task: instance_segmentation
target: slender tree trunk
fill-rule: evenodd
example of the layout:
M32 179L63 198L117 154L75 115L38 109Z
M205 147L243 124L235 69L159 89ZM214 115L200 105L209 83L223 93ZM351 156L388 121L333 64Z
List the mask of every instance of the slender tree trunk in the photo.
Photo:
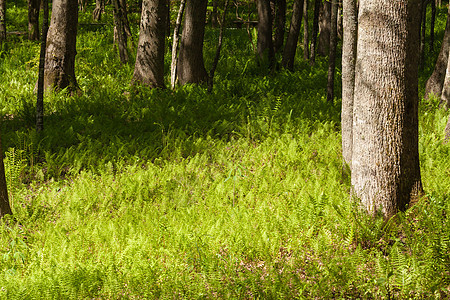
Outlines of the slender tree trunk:
M6 180L5 175L5 171L3 159L3 154L1 144L1 137L0 139L0 218L4 217L7 214L12 214L12 211L9 202Z
M6 14L6 0L0 0L0 43L6 40L6 20L5 22Z
M51 88L58 90L66 88L73 92L78 89L75 74L76 41L78 18L78 5L77 0L53 0L51 19L50 26L48 31L45 65L44 90Z
M425 98L427 99L433 93L436 97L440 97L443 87L448 59L449 55L450 39L450 5L447 16L447 21L443 40L438 58L436 62L434 70L432 74L426 83L425 92Z
M267 61L270 69L274 66L274 51L272 39L272 19L270 5L269 0L257 0L258 22L257 48L258 56L261 61Z
M119 52L119 56L122 64L124 64L128 63L129 59L128 51L127 46L127 36L125 28L125 24L123 22L124 19L122 15L123 11L121 6L119 0L112 0L113 4L113 9L115 29L115 33L117 33L117 40Z
M296 51L297 47L298 39L300 33L302 16L304 0L295 0L293 7L293 11L292 16L290 27L285 46L283 53L282 66L287 69L292 71L293 70Z
M283 47L285 31L286 21L286 0L277 0L275 1L276 5L275 23L274 34L274 53L278 53L282 48Z
M212 0L213 8L211 16L211 25L214 29L215 28L218 26L218 0Z
M357 0L343 0L343 34L342 57L342 104L341 121L342 143L342 150L344 162L350 166L352 158L352 144L353 108L354 97L355 77L355 72L357 37L357 25L358 14L356 3Z
M435 28L436 8L436 4L434 0L431 0L431 11L430 30L430 53L434 53L434 42L435 36L434 34Z
M317 53L322 56L327 56L329 53L330 42L331 30L331 2L325 0L321 6L319 21L319 40L318 44Z
M122 20L123 27L125 32L128 37L132 38L132 35L129 23L128 16L127 5L127 1L125 0L118 0L121 12L120 16Z
M95 22L99 22L101 20L101 16L104 10L105 3L104 0L96 0L96 6L93 12L93 19Z
M449 119L448 121L445 129L445 133L444 142L446 143L450 142L450 117L449 115Z
M428 0L420 0L422 1L421 10L421 25L420 46L420 57L419 70L423 70L425 62L425 47L426 27L426 17Z
M315 64L315 60L317 49L317 38L319 27L319 16L321 0L314 0L314 12L313 23L312 34L311 47L310 52L311 50L310 57L310 64L313 65Z
M172 50L171 71L171 86L172 90L175 87L177 70L177 66L178 58L177 56L178 52L179 36L179 32L184 11L185 5L186 0L181 0L174 30L173 41Z
M334 90L335 68L336 59L337 37L337 15L338 5L337 0L332 0L331 9L331 30L330 34L329 53L328 81L327 82L327 102L333 102L334 98Z
M31 40L39 40L39 18L40 0L28 0L28 38Z
M448 59L447 65L445 78L444 80L443 89L441 94L440 105L446 109L450 108L450 59Z
M353 129L352 184L355 196L359 198L369 212L382 211L385 219L389 219L399 210L403 210L412 202L417 201L422 192L418 147L418 72L420 16L419 0L361 0L359 10L354 112Z
M208 75L204 65L203 50L203 44L205 29L207 2L207 0L191 0L186 2L186 9L178 62L177 74L180 84L183 85L189 83L205 83L208 79Z
M164 88L164 65L165 43L167 8L167 0L144 0L142 6L139 39L135 67L132 81L133 83L137 82L152 87Z
M44 127L44 93L45 67L46 47L48 28L49 27L48 22L49 15L48 0L41 0L44 6L43 10L44 10L42 31L41 42L40 54L39 67L38 84L37 91L36 114L36 131L39 132L43 131Z
M304 19L303 26L303 30L304 28L303 35L303 54L304 60L308 60L310 55L309 50L309 31L308 16L308 12L309 0L304 0L303 7L303 21Z

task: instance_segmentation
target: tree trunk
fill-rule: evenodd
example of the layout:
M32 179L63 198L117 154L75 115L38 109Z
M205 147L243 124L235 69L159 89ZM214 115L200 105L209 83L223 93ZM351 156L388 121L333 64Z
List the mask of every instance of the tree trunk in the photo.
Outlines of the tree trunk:
M271 13L270 4L269 0L257 0L258 22L257 48L257 53L260 61L267 61L270 69L274 64L274 51L272 39L272 18Z
M283 53L282 66L287 69L292 71L293 69L298 40L299 34L300 34L302 15L303 9L303 5L304 0L295 0L293 8L292 18L288 35Z
M167 11L167 0L144 0L142 6L140 29L137 53L135 67L132 82L137 82L152 87L164 88L164 64L166 23Z
M205 83L208 79L208 75L204 65L203 52L203 44L205 29L206 14L207 4L207 0L192 0L186 2L184 25L182 35L178 61L177 76L180 84L183 85L189 83Z
M6 14L6 0L0 0L0 43L6 40L6 24L5 20Z
M426 28L426 17L428 0L420 0L422 1L421 10L421 24L420 45L420 57L419 70L423 70L425 62L425 48Z
M43 10L44 10L42 32L41 43L39 65L39 71L37 87L36 117L36 131L38 132L43 131L44 127L44 92L45 68L46 46L46 42L48 30L48 21L49 13L48 0L42 0L42 4L44 5Z
M275 24L274 33L274 53L278 53L282 48L283 47L285 31L286 17L286 0L277 0L275 1L276 5L276 11L274 23Z
M319 27L319 16L321 0L314 0L314 14L313 21L312 36L310 52L310 64L313 65L315 64L315 60L317 49L317 38Z
M39 40L39 20L40 0L28 0L28 38L31 40L35 40L35 41Z
M449 119L448 121L445 129L445 133L444 142L446 143L450 142L450 117L449 115Z
M334 98L334 90L335 68L336 59L337 37L337 23L338 5L337 0L332 0L331 9L331 30L330 34L329 53L329 65L328 69L327 92L327 102L333 102Z
M47 45L45 65L44 89L53 88L57 90L68 88L69 91L75 91L78 87L76 80L75 72L76 41L78 18L78 13L77 0L53 0L51 19L50 25L47 38Z
M390 219L399 210L405 210L410 202L418 200L422 192L419 163L418 142L418 76L420 13L419 0L361 0L359 10L355 92L353 131L352 182L355 196L359 198L368 211L374 213L380 210L386 219Z
M96 6L93 12L93 19L95 22L99 22L101 20L101 16L104 10L105 3L104 0L96 0Z
M446 109L450 108L450 59L448 59L447 65L445 78L444 82L440 100L440 105Z
M118 0L121 12L120 16L122 20L123 27L127 37L132 37L131 29L130 28L128 17L127 6L127 1L125 0Z
M436 4L434 0L431 0L431 11L430 30L430 53L433 53L434 51L434 41L435 37L434 35L435 27L436 9Z
M115 33L117 36L117 41L119 52L119 56L122 64L128 63L129 59L128 51L127 46L127 36L124 23L123 13L122 7L119 0L112 0L113 4L113 10L115 29Z
M212 1L213 7L211 15L211 25L214 29L215 28L218 26L218 0L214 0Z
M356 3L357 0L343 0L343 33L342 56L342 102L341 121L342 143L342 150L344 162L350 166L352 158L352 146L353 106L354 98L355 76L356 51L357 41L357 24L358 14Z
M177 53L178 55L179 33L179 32L181 25L182 18L184 11L186 0L181 0L174 30L172 49L171 71L171 86L172 90L175 87L177 71L178 58Z
M3 154L1 144L1 137L0 139L0 218L1 218L7 214L12 214L12 211L9 202L6 180L5 175L5 170L3 160Z
M304 60L308 60L310 55L309 50L309 31L308 16L308 12L309 0L304 0L303 7L303 21L304 19L303 26L304 31L303 34L303 54Z
M450 5L447 16L447 21L443 40L438 58L436 62L434 70L432 74L426 83L425 92L425 98L427 99L433 93L436 97L440 97L443 87L449 54L450 40Z
M319 40L318 44L317 53L322 56L325 56L329 54L330 41L331 31L331 3L327 0L322 3L320 12L319 23Z

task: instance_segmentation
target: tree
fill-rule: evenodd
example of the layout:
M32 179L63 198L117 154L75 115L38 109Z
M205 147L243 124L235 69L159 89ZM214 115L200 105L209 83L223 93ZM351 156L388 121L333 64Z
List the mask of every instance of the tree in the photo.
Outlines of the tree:
M353 115L354 88L355 84L355 72L357 37L357 9L356 0L343 0L343 33L342 56L342 99L341 122L342 144L342 150L344 162L350 166L351 165L352 149L352 137Z
M41 2L40 0L28 0L28 38L31 40L39 40L39 13Z
M9 202L5 174L5 170L3 160L3 154L1 144L1 137L0 140L0 218L1 218L7 214L12 214L12 211Z
M117 41L119 52L119 56L122 64L128 63L129 57L127 47L127 40L126 25L124 22L124 17L123 15L125 12L120 0L112 0L113 7L114 23L115 27L114 28L114 32L117 37Z
M93 11L93 20L97 22L101 20L101 14L103 13L104 9L104 4L105 6L104 0L96 0L96 6L94 10Z
M304 19L303 26L304 30L303 43L303 54L304 60L308 60L309 58L310 53L309 52L309 33L308 16L308 12L309 0L304 0L303 9L303 21Z
M258 22L257 47L257 53L260 61L267 61L269 65L269 68L273 68L275 59L273 43L272 38L272 16L271 11L270 4L269 0L257 0Z
M317 54L322 55L320 56L325 56L329 54L329 50L331 33L331 4L330 0L326 0L321 3L320 7L319 22L319 38L317 50Z
M450 142L450 115L445 129L445 136L444 140L446 143Z
M310 64L313 65L315 64L315 58L317 50L317 38L319 27L318 23L319 21L319 15L321 0L314 0L314 14L313 19L312 36L310 52Z
M333 102L334 96L334 89L335 67L336 59L337 37L337 23L338 5L337 0L332 0L331 9L331 26L329 46L329 66L328 70L327 93L327 102Z
M295 0L293 7L291 22L285 46L283 53L282 64L283 67L292 71L293 70L295 54L296 52L299 34L300 34L302 15L303 10L304 0Z
M207 0L192 0L186 2L184 23L181 40L178 61L177 72L177 76L180 84L183 85L187 83L205 83L208 79L208 75L204 65L203 52L203 44L205 29L207 2Z
M173 39L172 49L171 70L171 86L172 90L175 87L176 81L177 70L178 58L179 32L181 25L182 18L184 11L186 0L181 0L174 30Z
M440 101L440 105L446 108L446 109L450 108L450 59L449 57L447 64L446 73L444 81L443 88L441 95Z
M135 67L132 82L139 82L145 85L162 88L164 87L164 59L166 26L167 22L166 20L168 7L167 6L167 0L144 0L142 4L142 8L138 46Z
M6 40L6 24L5 20L6 16L6 0L0 0L0 43Z
M274 1L275 6L274 25L274 40L273 38L274 53L277 53L283 48L285 30L286 16L286 0L271 0Z
M71 92L75 91L78 87L76 80L75 73L76 40L78 19L78 11L77 0L53 0L51 19L47 39L47 46L45 64L44 89L53 88L57 90L68 88Z
M425 98L427 99L433 93L436 97L440 97L443 87L446 71L449 54L450 42L450 5L447 15L447 21L443 40L439 54L432 74L429 78L426 83L425 90Z
M43 11L44 9L42 32L41 43L39 65L39 69L37 87L36 117L36 131L39 132L44 129L44 82L45 72L46 42L48 30L48 19L49 13L48 0L42 0L42 4L44 5Z
M418 148L418 80L420 0L361 0L359 10L357 53L355 81L353 127L353 149L351 175L354 193L370 213L381 211L387 220L400 210L404 210L411 201L416 201L422 192Z

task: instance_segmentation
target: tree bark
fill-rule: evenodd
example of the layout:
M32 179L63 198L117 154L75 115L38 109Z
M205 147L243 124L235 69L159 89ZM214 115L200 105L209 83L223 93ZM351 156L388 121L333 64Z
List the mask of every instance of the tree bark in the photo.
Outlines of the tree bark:
M177 57L178 52L179 38L179 32L184 11L185 7L186 0L181 0L174 30L172 49L171 71L171 86L172 90L175 87L177 71L178 55Z
M447 16L447 21L443 40L438 58L436 62L434 70L432 74L426 83L425 92L425 99L428 99L431 94L433 94L437 97L440 97L443 87L446 71L449 54L450 42L450 5Z
M184 25L182 35L178 61L177 76L180 84L183 85L189 83L205 83L208 79L208 75L204 65L203 50L203 44L205 28L207 0L192 0L186 2Z
M329 0L325 0L322 4L321 7L319 21L319 39L318 44L317 53L322 56L327 56L329 53L330 42L331 32L331 4Z
M278 53L282 48L284 43L284 39L286 22L286 0L277 0L275 1L276 5L276 11L274 25L275 23L274 34L274 53Z
M6 0L0 0L0 43L6 40L6 24L5 20L6 16Z
M3 154L1 144L1 137L0 140L0 218L4 217L7 214L12 214L12 211L10 205L8 196L6 180L5 175L5 171L3 159Z
M302 15L303 10L304 0L295 0L293 7L292 17L290 27L285 46L283 53L282 66L287 69L293 71L295 57L299 35L300 34Z
M40 53L39 68L37 93L36 112L36 131L38 132L43 131L44 127L44 92L45 68L46 46L46 42L48 30L48 19L49 15L48 0L42 0L42 4L44 5L43 10L44 10L42 32Z
M425 48L426 28L426 17L428 0L422 0L421 11L421 24L420 45L420 55L419 70L423 70L425 62Z
M218 0L212 0L213 8L211 15L211 24L212 28L216 28L218 25Z
M450 142L450 117L449 115L449 119L448 121L445 129L445 133L444 142L446 143Z
M131 28L130 27L128 17L127 4L127 0L118 0L121 12L120 16L122 20L123 27L125 32L128 37L132 38Z
M51 19L50 25L47 38L47 46L45 64L44 89L53 88L57 90L66 88L73 93L78 87L76 80L75 73L76 40L78 19L78 13L77 0L53 0Z
M270 69L274 64L274 51L272 39L272 18L269 0L257 0L258 22L257 48L257 53L260 61L267 61Z
M122 64L127 64L129 60L127 45L127 36L125 27L126 27L123 21L124 17L122 16L124 12L119 0L112 0L113 4L113 11L115 28L115 32L117 35L117 40L119 52L119 56Z
M440 105L446 109L450 108L450 59L448 59L447 65L445 78L444 80L443 89L441 95L440 101Z
M354 112L353 127L353 150L351 174L354 193L361 201L368 211L374 213L381 211L386 221L399 211L406 209L409 203L419 200L422 190L419 164L418 141L418 76L420 13L419 0L361 0L359 10Z
M431 11L430 30L430 53L433 53L434 51L434 41L435 37L434 35L435 27L436 9L436 4L434 0L431 0Z
M167 23L166 19L167 15L167 0L144 0L142 6L140 29L137 53L135 67L132 81L133 83L137 82L155 88L164 88L164 65L165 43L165 28Z
M35 40L35 41L39 40L39 16L40 4L41 0L28 0L28 38L31 40Z
M93 19L95 22L99 22L101 20L101 16L104 10L105 3L104 0L96 0L96 6L93 12Z
M312 36L310 52L310 64L313 65L315 64L315 60L317 49L317 38L319 27L319 16L321 0L314 0L314 14L313 21Z
M336 59L337 37L337 23L338 5L337 0L332 0L331 9L331 27L329 47L329 65L328 70L327 93L327 102L333 102L334 98L334 90L335 68Z
M303 34L303 54L304 60L308 60L310 55L309 46L309 31L308 16L308 12L309 0L304 0L303 7L303 21L304 19L303 26L304 31Z
M353 112L354 93L355 81L355 72L357 37L357 21L358 17L357 12L356 0L343 0L343 33L342 56L342 96L341 121L342 143L342 151L344 162L350 166L352 158L352 134Z

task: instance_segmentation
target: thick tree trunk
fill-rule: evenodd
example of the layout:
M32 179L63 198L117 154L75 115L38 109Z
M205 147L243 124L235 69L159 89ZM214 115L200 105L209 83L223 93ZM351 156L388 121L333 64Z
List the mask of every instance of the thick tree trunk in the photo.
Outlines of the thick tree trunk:
M344 162L350 166L351 165L352 151L352 140L353 106L354 98L355 76L356 51L357 41L357 21L358 17L357 12L356 0L343 0L343 34L342 57L342 102L341 121L342 143L342 150Z
M95 22L99 22L101 20L101 16L104 10L104 6L105 4L104 0L96 0L96 6L93 12L93 19Z
M282 66L287 69L292 71L293 69L295 56L297 47L298 39L300 33L303 7L304 0L295 0L293 8L292 18L288 35L283 53Z
M318 44L317 53L322 56L325 56L329 54L330 41L331 31L331 2L326 0L322 3L321 7L319 21L319 40Z
M433 93L436 97L440 97L443 87L446 71L447 64L449 55L450 41L450 5L447 16L447 21L443 40L438 58L436 62L434 70L432 74L426 83L425 92L425 98L427 99Z
M186 0L181 0L174 30L172 49L171 71L171 86L172 90L175 87L177 71L178 57L179 34L179 32L184 11Z
M317 38L319 27L319 16L320 10L321 0L314 0L314 13L313 22L312 35L310 53L310 64L313 65L315 64L315 60L317 49Z
M430 30L430 53L433 53L434 51L434 41L435 37L434 35L435 27L436 9L436 4L434 0L431 0L431 11Z
M336 59L337 37L337 23L338 5L337 0L332 0L331 9L331 27L329 49L329 65L328 70L327 93L327 102L333 102L334 98L334 90L335 68Z
M122 64L128 63L129 59L128 51L127 46L127 36L124 22L124 18L123 16L124 12L119 0L112 0L113 4L113 11L115 28L115 32L117 36L117 41L119 52L119 56Z
M309 48L309 33L308 14L309 0L304 0L303 7L303 21L304 19L303 26L303 30L304 28L303 35L303 56L304 60L308 60L310 55Z
M276 11L274 23L275 24L274 33L274 53L277 53L283 48L285 30L286 18L286 0L277 0L275 1L276 5Z
M12 214L12 211L9 202L6 180L5 175L5 170L3 160L3 154L1 144L1 136L0 138L0 218L1 218L7 214Z
M42 0L43 8L44 12L43 19L42 33L41 42L40 54L39 65L39 72L37 86L37 91L36 114L36 131L38 132L43 131L44 127L44 88L45 68L46 46L46 42L48 30L49 24L48 26L49 9L48 4L48 0Z
M31 40L35 40L35 41L39 40L39 16L40 4L41 0L28 0L28 38Z
M352 183L355 196L359 198L369 212L382 211L385 219L389 219L400 210L404 210L411 201L416 201L422 192L419 163L418 144L418 76L420 12L419 0L361 0L359 10L354 112L353 129Z
M450 59L448 59L446 71L445 80L444 79L443 89L441 94L440 105L446 108L446 109L450 108Z
M269 68L272 68L274 64L274 51L272 39L272 18L271 13L270 4L269 0L257 0L258 22L257 48L257 53L260 61L268 61Z
M0 0L0 43L5 40L6 40L6 20L5 22L6 14L6 0Z
M204 65L203 50L203 44L205 28L207 0L191 0L186 2L185 15L184 23L179 54L177 72L177 76L180 84L183 85L189 83L205 83L208 79L208 75Z
M132 82L137 82L152 87L164 88L164 65L165 43L165 29L166 25L167 9L168 9L166 0L144 0L142 6L139 39L135 67Z
M47 38L47 45L45 65L44 89L53 88L57 90L67 88L71 91L74 91L78 88L75 75L76 40L78 19L78 13L77 0L53 0L51 19L50 25Z

